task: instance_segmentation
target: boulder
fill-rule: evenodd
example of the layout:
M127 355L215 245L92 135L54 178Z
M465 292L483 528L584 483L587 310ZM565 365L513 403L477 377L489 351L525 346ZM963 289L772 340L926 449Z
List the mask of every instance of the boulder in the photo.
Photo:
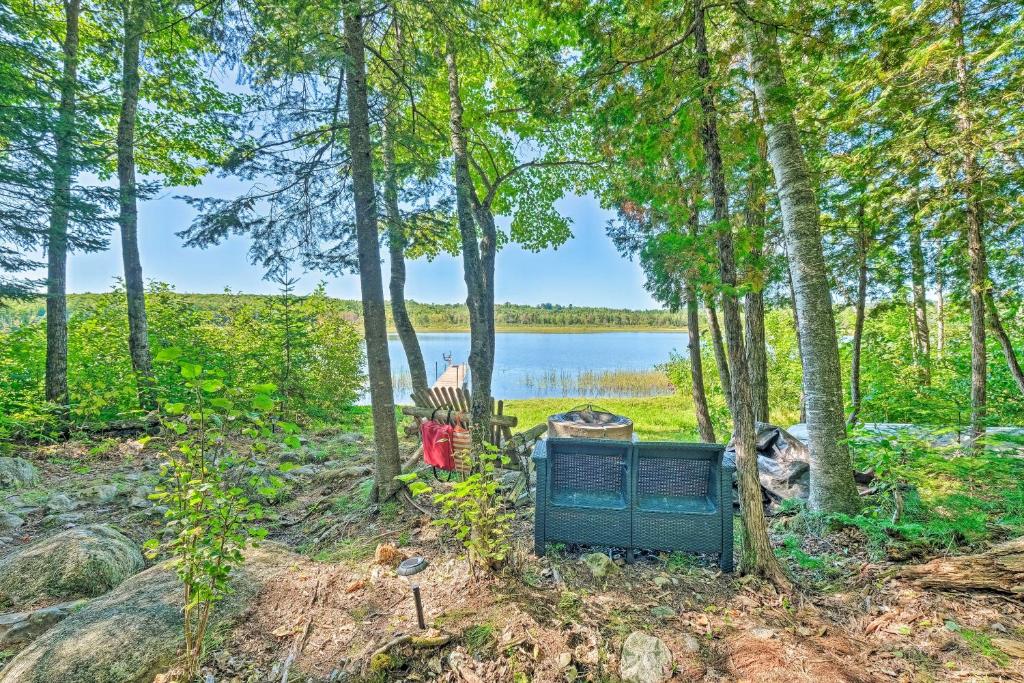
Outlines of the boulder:
M660 638L638 631L630 634L624 642L620 662L620 677L624 683L660 683L669 679L672 674L672 655L666 644Z
M598 552L582 555L581 560L589 569L593 577L598 580L604 580L609 576L620 572L620 569L608 555Z
M38 471L32 463L20 457L0 457L0 489L14 489L33 486L39 481Z
M100 504L105 504L111 502L118 496L119 492L118 487L113 484L101 484L93 487L86 492L87 497L94 502Z
M23 522L22 518L14 514L6 512L0 512L0 531L12 531L22 526Z
M68 512L75 510L79 503L66 494L62 493L56 493L49 497L46 504L46 508L48 512L56 514Z
M59 604L36 610L0 615L0 650L10 650L24 646L36 638L57 623L85 604L87 600L80 600Z
M182 642L181 584L172 568L165 562L134 576L106 595L91 602L36 639L0 672L0 683L147 683L173 664ZM212 632L231 625L251 605L263 587L291 569L299 559L293 554L269 545L247 552L247 562L231 574L232 592L214 607L209 627Z
M0 560L0 607L23 608L49 602L102 595L145 567L143 557L134 542L119 532L105 525L88 525L57 533L17 549Z

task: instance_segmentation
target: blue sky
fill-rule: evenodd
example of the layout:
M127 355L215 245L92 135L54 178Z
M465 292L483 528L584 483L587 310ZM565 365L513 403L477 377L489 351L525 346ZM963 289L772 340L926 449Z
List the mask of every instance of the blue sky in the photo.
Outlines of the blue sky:
M601 209L594 197L565 196L557 205L562 214L572 219L574 238L560 248L535 254L511 245L498 254L496 268L496 301L530 304L548 303L607 306L621 308L658 308L643 287L643 276L637 264L620 256L604 232L610 213ZM232 196L242 188L236 181L210 177L198 188L164 190L159 197L140 206L140 239L145 279L170 283L180 292L222 293L226 286L237 292L265 293L277 291L275 284L262 281L262 271L246 260L247 240L236 237L219 246L205 250L185 248L175 233L190 224L194 211L186 203L173 197L184 194ZM432 262L421 260L408 264L407 297L422 302L457 303L466 300L460 259L442 255ZM72 255L69 261L68 285L71 292L95 292L108 290L122 271L118 233L112 234L110 249L101 253ZM359 298L359 286L356 274L331 279L312 272L306 275L296 289L307 293L321 278L326 280L328 294L342 298Z

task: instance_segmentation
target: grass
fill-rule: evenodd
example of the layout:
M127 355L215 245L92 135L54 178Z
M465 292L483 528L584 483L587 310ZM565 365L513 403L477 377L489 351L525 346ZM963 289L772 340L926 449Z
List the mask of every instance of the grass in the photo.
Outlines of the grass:
M598 408L629 417L634 421L634 430L643 441L694 441L699 439L690 398L679 394L668 395L631 398L552 398L512 400L505 401L505 412L518 418L519 429L527 429L532 426L547 421L548 416L588 404Z

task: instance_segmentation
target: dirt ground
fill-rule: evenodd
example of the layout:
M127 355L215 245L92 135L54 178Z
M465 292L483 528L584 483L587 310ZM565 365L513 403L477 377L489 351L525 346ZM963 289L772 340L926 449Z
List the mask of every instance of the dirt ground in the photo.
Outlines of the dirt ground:
M831 550L827 574L793 565L802 591L786 597L762 581L719 572L712 557L647 554L601 581L595 580L578 558L593 549L554 547L544 559L532 555L532 508L519 507L514 525L515 552L503 574L474 573L451 538L430 522L437 511L421 498L415 507L402 501L369 511L363 503L371 458L365 438L325 433L312 440L298 460L309 465L289 479L290 493L270 506L270 539L297 552L291 573L255 599L246 617L230 631L214 634L206 668L216 681L425 681L497 682L616 681L622 644L631 631L646 631L664 640L673 655L675 681L1024 681L1024 652L1007 652L1007 644L1024 642L1024 602L1000 594L927 591L900 579L898 563L870 561L862 538L850 530L800 539L806 553ZM16 492L26 524L0 545L0 554L56 527L98 521L116 524L140 543L160 531L160 511L144 505L136 495L155 482L160 457L135 439L38 447L15 454L30 458L44 473L41 489ZM46 510L45 497L56 491L67 493L83 503L63 518ZM394 567L399 558L426 557L430 567L411 578L398 577ZM90 490L105 483L118 485L118 498L102 503L89 502ZM420 586L428 630L418 629L411 586ZM772 523L778 535L792 537L783 518ZM8 509L14 494L0 501Z

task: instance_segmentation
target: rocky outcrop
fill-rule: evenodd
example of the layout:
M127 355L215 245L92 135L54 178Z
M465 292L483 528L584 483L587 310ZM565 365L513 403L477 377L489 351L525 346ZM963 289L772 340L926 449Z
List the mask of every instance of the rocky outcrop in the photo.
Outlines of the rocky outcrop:
M0 683L147 683L172 665L182 642L182 587L172 568L164 563L133 576L107 595L92 601L38 638L15 658L0 674ZM263 587L291 568L299 559L274 545L247 552L247 562L230 575L233 592L215 606L210 623L211 631L232 623L249 607Z
M135 543L119 532L105 525L88 525L61 532L19 548L0 560L0 608L21 609L57 601L102 595L126 579L144 568L144 559Z
M14 489L32 486L39 482L39 472L31 462L19 457L0 457L0 490L7 489Z

